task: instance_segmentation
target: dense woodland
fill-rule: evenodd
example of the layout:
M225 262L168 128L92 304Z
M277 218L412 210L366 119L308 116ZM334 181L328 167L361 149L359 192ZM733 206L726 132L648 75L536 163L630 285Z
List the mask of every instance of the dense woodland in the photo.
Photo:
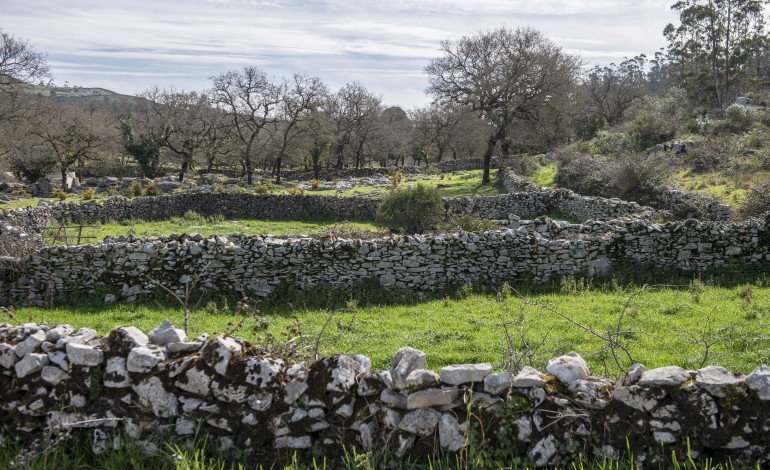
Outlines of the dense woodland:
M194 172L224 172L254 183L256 170L268 170L278 183L285 168L301 168L318 173L321 169L420 165L452 159L485 157L484 180L488 182L490 157L547 153L560 164L558 183L591 194L652 199L650 187L666 176L670 162L648 162L651 147L678 139L696 140L696 150L688 153L686 163L697 170L770 170L768 127L770 120L764 110L770 95L770 42L766 33L766 0L722 1L685 0L671 6L679 13L679 24L661 25L669 46L651 56L641 54L607 66L592 66L569 54L538 31L526 27L482 32L440 44L442 55L425 66L431 105L407 110L385 104L362 83L352 82L332 91L322 80L306 73L272 78L254 65L209 77L210 88L198 92L154 87L132 98L103 90L53 86L45 54L7 30L0 33L0 168L29 183L52 171L76 171L81 175L143 176L151 178L175 173L181 181ZM753 99L756 106L734 106L738 96ZM750 135L732 143L729 135Z

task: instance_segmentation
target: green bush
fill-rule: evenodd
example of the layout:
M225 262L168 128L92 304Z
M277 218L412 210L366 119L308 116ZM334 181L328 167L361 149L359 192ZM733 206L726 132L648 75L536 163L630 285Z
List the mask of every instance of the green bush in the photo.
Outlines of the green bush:
M408 233L421 233L433 228L442 220L444 212L444 206L437 188L419 183L415 186L393 190L383 198L377 209L377 220L393 229Z
M64 190L60 188L55 191L54 190L53 196L57 198L62 201L66 200L68 196L68 193Z
M85 200L91 200L94 198L95 194L93 189L91 188L86 188L82 194L82 199Z
M770 182L762 182L750 188L745 201L739 209L739 215L743 217L754 217L761 216L768 213L770 210Z
M144 194L147 196L157 196L160 194L160 190L153 184L155 183L147 183L143 188Z

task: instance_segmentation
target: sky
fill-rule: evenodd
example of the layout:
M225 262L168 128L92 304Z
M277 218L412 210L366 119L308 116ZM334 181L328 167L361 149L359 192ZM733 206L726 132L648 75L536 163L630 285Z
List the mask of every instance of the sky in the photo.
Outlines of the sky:
M255 65L276 78L300 72L319 77L334 89L356 80L381 97L384 103L408 108L428 104L426 67L432 59L440 56L440 42L502 27L534 27L567 52L579 55L586 65L605 65L642 53L650 56L665 45L662 29L677 18L670 8L673 0L380 0L375 2L329 0L0 0L0 29L28 41L36 50L46 53L56 85L100 87L131 96L153 86L198 92L210 87L210 76Z

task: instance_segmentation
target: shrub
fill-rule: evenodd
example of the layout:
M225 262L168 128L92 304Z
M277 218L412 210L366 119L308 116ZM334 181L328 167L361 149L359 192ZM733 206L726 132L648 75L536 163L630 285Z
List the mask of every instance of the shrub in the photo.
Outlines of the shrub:
M393 190L383 198L377 209L377 220L393 229L408 233L418 233L426 231L435 227L443 217L444 209L440 194L437 188L419 183L415 186Z
M62 201L66 200L68 196L68 193L64 190L60 188L53 193L53 196L57 198Z
M91 200L94 198L95 194L93 189L91 188L86 188L82 194L82 199L85 200Z
M131 185L130 186L126 188L125 194L126 194L129 198L142 196L142 188L141 184L137 181L132 181Z
M404 176L403 172L401 170L397 170L391 175L390 175L388 179L389 179L391 184L393 188L397 188L402 181Z
M258 194L266 194L269 190L269 183L261 183L255 185L255 192Z
M300 196L304 194L304 192L301 188L297 187L292 187L286 189L287 194L295 196Z
M770 182L762 182L751 188L749 191L746 199L738 211L739 215L745 217L752 217L762 215L770 211Z
M312 189L317 190L320 185L320 181L318 179L314 179L310 181L310 184Z
M458 214L452 214L450 217L446 227L448 231L457 230L476 233L480 232L496 230L500 230L501 228L500 224L493 222L492 220L480 218L468 213L462 213Z
M161 193L160 192L156 186L152 183L148 183L143 187L143 191L145 196L157 196Z
M744 132L749 129L756 118L755 113L750 109L738 104L734 104L725 109L725 124L728 129L733 132Z

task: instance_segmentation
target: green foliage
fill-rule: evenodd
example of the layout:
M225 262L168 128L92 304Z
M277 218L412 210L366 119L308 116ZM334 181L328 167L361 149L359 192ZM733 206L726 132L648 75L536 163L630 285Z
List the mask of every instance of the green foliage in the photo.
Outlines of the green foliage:
M311 187L313 190L317 190L320 185L320 181L317 179L312 179L310 183Z
M270 188L270 187L269 183L259 183L254 186L254 189L257 194L265 194L269 192Z
M92 188L88 188L83 191L82 195L82 199L85 200L91 200L94 198L95 194L94 190Z
M160 195L160 190L153 184L155 183L148 183L142 188L145 196L156 196Z
M290 195L297 196L301 196L305 193L304 192L301 188L297 187L291 187L286 189L286 193Z
M393 188L397 188L401 183L404 177L404 173L399 169L394 172L388 178Z
M63 189L59 188L60 189L55 190L53 194L53 196L61 201L65 201L68 197L68 193Z
M761 216L768 213L770 210L770 181L766 181L758 184L750 188L745 202L740 206L739 211L740 215L744 217L752 217Z
M130 123L130 116L126 119L121 121L121 128L123 139L124 150L135 159L139 166L143 176L151 179L156 177L160 166L160 146L151 136L143 134L139 136L138 140L134 137L132 125Z
M142 196L142 184L138 181L135 180L131 182L131 185L126 188L124 193L128 198L138 197Z
M377 220L393 229L408 233L421 233L436 227L444 215L444 207L438 190L421 183L417 185L393 190L382 199L377 209Z

